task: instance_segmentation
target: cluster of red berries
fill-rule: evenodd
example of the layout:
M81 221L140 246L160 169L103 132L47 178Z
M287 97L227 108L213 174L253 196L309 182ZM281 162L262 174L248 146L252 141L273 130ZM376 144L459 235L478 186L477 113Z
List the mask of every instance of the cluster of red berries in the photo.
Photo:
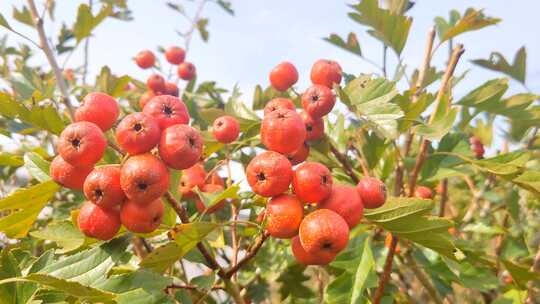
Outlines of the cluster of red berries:
M83 99L82 104L75 112L75 122L66 127L61 134L57 146L58 154L51 164L50 173L53 180L68 188L82 190L88 201L84 203L79 212L78 223L80 230L88 236L103 240L112 239L122 224L130 231L138 233L149 233L158 228L162 220L164 209L163 203L160 198L169 188L169 168L184 169L191 167L197 163L201 157L203 148L202 138L199 131L188 125L190 118L186 105L177 97L169 95L154 96L145 106L142 111L127 115L116 125L115 136L120 149L129 156L121 165L94 166L104 155L107 145L107 140L104 133L115 125L119 115L118 103L113 97L102 93L90 93Z
M167 80L162 76L160 74L154 73L147 79L146 83L148 91L141 95L139 102L141 108L143 108L149 100L156 96L165 95L179 96L179 89L176 83ZM165 50L165 57L168 62L173 65L178 65L177 70L177 74L179 78L188 81L192 80L196 75L196 71L195 67L192 63L184 61L186 54L183 48L173 46ZM146 69L154 67L156 62L156 58L153 52L149 50L143 50L136 55L134 59L137 65L142 69Z
M474 153L476 158L478 159L482 159L484 157L484 153L485 153L484 147L480 139L475 136L471 136L473 137L470 137L469 141L471 149Z
M302 97L303 112L298 114L292 101L287 98L274 98L265 107L261 130L261 141L268 150L258 155L251 160L246 169L247 180L254 193L269 199L263 216L267 232L274 238L291 239L291 245L294 256L301 263L308 265L322 265L330 263L347 245L350 229L358 225L363 215L363 208L376 208L382 206L386 199L386 187L380 180L367 177L361 180L357 187L334 184L330 170L319 162L304 162L309 154L309 146L307 142L320 139L324 134L324 124L323 117L329 113L334 106L336 98L332 90L333 85L340 83L342 75L341 67L335 62L328 60L319 60L314 65L311 72L312 86L305 91ZM286 91L298 81L298 73L292 63L284 62L273 69L270 74L270 81L273 88L279 91ZM305 210L312 210L311 206L316 206L315 210L304 216ZM292 184L292 191L288 190Z

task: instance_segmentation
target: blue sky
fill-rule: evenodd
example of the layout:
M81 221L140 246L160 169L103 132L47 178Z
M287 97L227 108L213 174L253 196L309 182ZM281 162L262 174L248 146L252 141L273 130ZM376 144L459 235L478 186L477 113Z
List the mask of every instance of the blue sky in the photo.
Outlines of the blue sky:
M215 80L229 89L237 82L250 99L253 85L268 83L267 76L270 69L281 60L289 60L296 65L300 73L299 87L308 86L310 65L318 58L329 58L337 60L348 73L373 72L373 68L357 57L324 42L321 38L333 32L343 35L354 29L358 34L365 55L379 62L381 51L380 43L368 36L361 27L345 16L349 10L345 2L337 1L307 0L295 1L275 0L271 1L251 0L247 1L232 1L236 16L230 16L213 3L207 4L202 16L209 18L210 42L204 43L197 34L192 43L188 59L196 64L200 78L206 80ZM432 24L435 16L447 16L449 11L454 8L462 12L468 7L484 8L487 15L500 17L504 20L498 25L481 31L465 34L456 40L465 44L466 52L463 59L485 58L495 49L511 59L518 48L525 44L528 54L528 82L531 89L540 93L540 36L537 31L538 27L537 13L540 9L540 1L519 1L489 0L451 0L425 1L418 2L410 12L414 19L408 43L402 55L410 69L418 66L422 58L426 32ZM146 48L155 49L157 45L181 45L182 40L174 31L185 29L186 24L182 17L165 6L165 1L128 1L133 12L134 22L108 20L95 31L90 48L90 72L97 73L102 65L109 65L116 74L126 74L145 79L150 72L138 69L130 58L140 50ZM56 23L47 25L48 33L56 33L62 20L70 24L75 20L77 6L83 1L57 1ZM469 75L468 81L460 85L457 93L464 92L496 74L475 68ZM18 0L0 1L0 10L14 26L34 37L31 29L24 25L16 24L11 18L11 8L25 2ZM70 58L68 66L79 66L82 61L82 48ZM446 59L446 49L442 48L434 60L440 66ZM463 61L458 68L458 73L470 67L469 62ZM40 55L34 59L41 64L44 58ZM390 54L390 67L396 63ZM192 3L188 1L179 1L189 7Z

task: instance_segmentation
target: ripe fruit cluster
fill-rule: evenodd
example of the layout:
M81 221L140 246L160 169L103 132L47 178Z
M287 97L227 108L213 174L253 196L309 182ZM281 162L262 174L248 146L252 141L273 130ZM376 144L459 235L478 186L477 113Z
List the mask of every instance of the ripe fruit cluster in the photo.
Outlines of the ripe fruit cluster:
M474 153L476 158L478 159L482 159L484 157L484 153L485 153L484 147L480 139L475 136L471 136L473 137L470 137L469 141L471 148L471 149Z
M147 91L140 96L139 103L141 109L145 107L146 103L155 96L164 95L179 96L179 89L176 83L167 80L161 75L157 73L152 73L146 81ZM172 46L165 50L165 59L172 65L177 65L177 75L180 79L188 81L192 80L196 75L196 67L191 63L185 61L186 53L183 48ZM134 59L136 64L143 69L153 68L156 64L156 57L152 51L148 50L143 50L136 55Z
M126 115L116 126L115 137L120 149L128 156L122 164L112 165L96 166L104 154L108 143L104 133L115 125L119 115L118 103L113 97L102 93L90 93L83 99L82 104L75 112L75 122L66 127L61 134L57 146L58 154L51 164L50 173L53 180L67 188L83 191L87 201L82 205L78 217L78 225L81 231L88 236L103 240L111 239L116 235L122 224L127 230L137 233L151 233L160 226L164 212L164 205L160 198L169 189L169 168L186 169L196 165L202 154L202 139L199 131L188 125L190 117L186 106L179 98L171 95L161 95L151 98L144 107L142 111ZM207 191L215 191L214 187Z
M330 263L347 245L350 229L358 225L363 215L363 208L378 208L386 201L386 188L382 182L376 179L367 177L360 182L357 187L334 184L330 170L321 163L306 161L309 155L309 142L322 138L324 134L324 118L334 107L336 98L332 89L334 84L339 84L342 76L341 68L336 62L329 60L319 60L312 66L311 77L313 85L303 93L301 100L303 110L299 115L292 100L287 98L274 98L264 107L264 116L260 132L262 143L268 150L254 157L246 168L247 181L254 192L261 196L270 198L263 216L267 231L272 237L291 240L292 252L298 261L306 265L322 265ZM284 61L272 70L269 77L272 87L279 91L286 91L298 81L298 73L293 64Z

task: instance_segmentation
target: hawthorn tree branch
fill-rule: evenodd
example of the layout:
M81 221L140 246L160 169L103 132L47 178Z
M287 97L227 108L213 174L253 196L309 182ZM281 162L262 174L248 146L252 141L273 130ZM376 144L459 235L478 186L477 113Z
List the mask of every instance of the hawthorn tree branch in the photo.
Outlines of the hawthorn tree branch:
M444 217L445 214L446 204L448 200L448 179L446 178L442 180L442 182L441 187L442 185L441 197L439 213L439 217Z
M532 280L530 281L529 281L527 285L528 289L528 296L526 302L528 304L533 304L535 303L534 290L534 281ZM540 270L540 244L537 251L537 252L533 261L533 265L531 267L529 271L534 273Z
M180 218L181 222L185 224L190 223L189 216L188 218L187 212L180 202L175 199L169 191L164 194L167 201ZM218 271L218 275L223 278L225 277L225 273L223 269L217 262L214 257L210 254L200 241L197 245L198 250L199 250L207 262L209 267L214 270Z
M265 241L269 236L269 235L265 230L259 237L255 243L248 251L244 257L235 265L229 269L226 273L226 277L230 278L233 275L243 266L247 263L257 254L259 250L262 246Z
M440 103L450 84L450 81L460 58L464 52L463 45L459 44L454 49L446 70L441 82L441 86L440 87L435 101L435 105L434 109L437 109ZM416 161L415 165L411 174L409 182L409 196L413 196L416 185L417 179L421 169L427 157L427 148L430 142L428 139L424 139L420 147ZM431 124L435 118L436 111L434 110L431 115L428 121L428 124Z
M410 253L406 253L404 257L407 264L410 268L417 278L425 288L433 301L438 304L444 303L439 294L429 279L426 275L418 266L415 260Z
M171 284L167 286L166 285L166 289L181 289L192 290L196 290L200 287L197 286L184 284ZM224 286L220 285L215 285L213 286L212 286L211 290L224 290L225 288Z
M66 107L72 121L74 120L74 110L70 100L69 95L66 84L52 49L51 48L47 39L44 29L44 21L40 16L35 5L34 0L27 0L27 1L34 24L38 33L41 48L43 51L54 73L58 87L61 93L62 97L62 102Z
M379 282L374 298L373 303L376 304L380 304L383 296L386 283L389 281L392 268L393 260L398 242L397 236L391 234L391 242L389 250L384 265L383 272L380 277Z
M347 159L347 156L339 152L332 142L329 141L329 143L330 149L332 153L341 164L348 175L350 176L354 183L358 183L359 182L359 178L357 177Z

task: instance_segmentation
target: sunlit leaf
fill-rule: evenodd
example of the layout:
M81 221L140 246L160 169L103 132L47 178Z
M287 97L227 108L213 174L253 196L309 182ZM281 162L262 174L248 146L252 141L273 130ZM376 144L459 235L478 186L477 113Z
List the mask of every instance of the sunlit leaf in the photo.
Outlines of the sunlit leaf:
M512 64L510 64L502 54L498 52L492 52L488 59L480 59L472 60L473 63L480 66L490 70L497 71L503 73L524 84L526 77L526 58L527 56L525 47L523 45L518 51L514 57Z
M350 52L357 55L362 56L362 52L357 37L355 33L350 32L347 37L347 40L345 40L338 35L336 34L332 34L328 37L323 39L326 41L341 48Z

